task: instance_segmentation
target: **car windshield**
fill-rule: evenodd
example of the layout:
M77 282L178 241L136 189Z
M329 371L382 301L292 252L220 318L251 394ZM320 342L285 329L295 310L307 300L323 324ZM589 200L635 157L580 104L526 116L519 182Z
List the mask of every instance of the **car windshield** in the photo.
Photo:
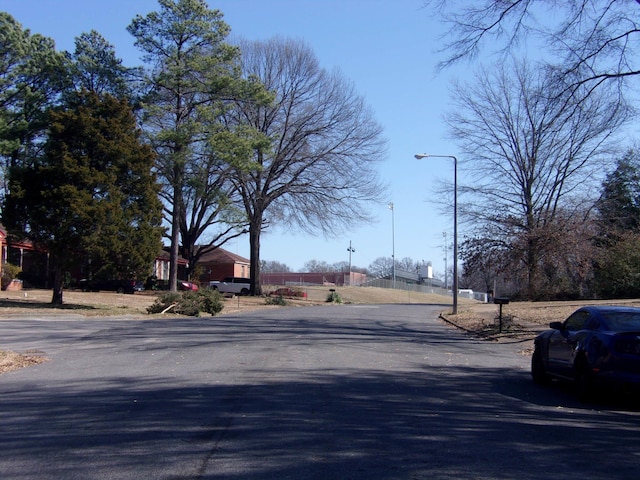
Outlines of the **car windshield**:
M605 318L610 330L618 332L631 331L640 331L640 312L637 313L633 312L602 312Z

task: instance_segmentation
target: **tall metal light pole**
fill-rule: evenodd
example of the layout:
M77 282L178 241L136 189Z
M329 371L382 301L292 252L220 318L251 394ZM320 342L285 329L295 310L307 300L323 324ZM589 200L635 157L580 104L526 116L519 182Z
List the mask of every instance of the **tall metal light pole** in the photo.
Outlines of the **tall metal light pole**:
M445 273L444 271L445 279L445 289L448 289L448 264L447 266L448 258L448 252L447 235L447 231L443 232L444 242L444 259Z
M451 158L454 162L454 217L453 250L453 301L452 312L455 316L457 313L458 299L458 253L457 228L457 160L456 156L446 155L416 154L415 158L419 160L430 157L439 158Z
M396 279L395 256L395 239L394 216L394 202L389 203L389 207L391 211L392 217L392 271L393 287L395 290L396 284Z

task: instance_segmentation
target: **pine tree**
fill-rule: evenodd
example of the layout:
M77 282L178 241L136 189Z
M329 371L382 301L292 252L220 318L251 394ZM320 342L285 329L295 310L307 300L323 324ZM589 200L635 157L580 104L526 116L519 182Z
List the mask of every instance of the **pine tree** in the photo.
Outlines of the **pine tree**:
M135 43L142 51L148 67L145 77L150 92L144 98L143 127L157 155L156 167L163 187L161 193L166 210L165 215L170 227L170 262L169 283L171 291L177 289L177 262L179 253L188 258L191 264L195 264L199 255L205 251L195 249L196 243L205 232L212 238L206 248L210 250L241 234L247 222L243 214L232 206L236 187L225 180L228 156L237 165L250 156L250 148L234 149L234 145L244 143L244 131L232 132L220 117L232 99L252 104L258 98L266 100L261 84L241 79L238 63L240 51L225 42L230 30L219 10L210 10L204 0L159 0L160 10L134 19L127 30L136 38ZM244 158L236 159L240 153Z

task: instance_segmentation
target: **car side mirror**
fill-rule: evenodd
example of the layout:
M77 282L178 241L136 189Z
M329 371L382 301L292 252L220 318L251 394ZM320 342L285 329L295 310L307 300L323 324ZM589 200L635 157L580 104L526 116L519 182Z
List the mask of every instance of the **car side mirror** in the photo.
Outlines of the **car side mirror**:
M549 324L549 326L551 329L560 330L560 331L564 330L563 322L555 321Z

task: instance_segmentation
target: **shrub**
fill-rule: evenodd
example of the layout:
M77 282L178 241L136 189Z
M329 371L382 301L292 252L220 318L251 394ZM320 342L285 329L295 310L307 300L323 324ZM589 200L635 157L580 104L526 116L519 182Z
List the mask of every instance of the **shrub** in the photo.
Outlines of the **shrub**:
M285 298L281 295L274 297L267 297L265 303L268 305L277 305L284 306L288 305L288 303Z
M336 303L340 304L343 303L341 298L339 294L337 292L333 291L328 295L328 296L326 301L330 303Z
M160 313L172 306L169 310L173 313L190 316L200 316L201 311L214 315L222 311L223 307L222 297L219 292L212 289L205 288L197 291L186 291L181 293L173 292L166 293L158 297L154 303L147 309L150 314Z
M196 292L187 292L199 296L202 307L202 310L212 315L216 315L216 314L221 312L224 306L222 299L222 295L217 289L213 289L206 287L208 288L202 288Z
M6 289L11 282L18 277L22 270L19 266L13 264L7 263L2 266L2 274L1 285L2 289Z

